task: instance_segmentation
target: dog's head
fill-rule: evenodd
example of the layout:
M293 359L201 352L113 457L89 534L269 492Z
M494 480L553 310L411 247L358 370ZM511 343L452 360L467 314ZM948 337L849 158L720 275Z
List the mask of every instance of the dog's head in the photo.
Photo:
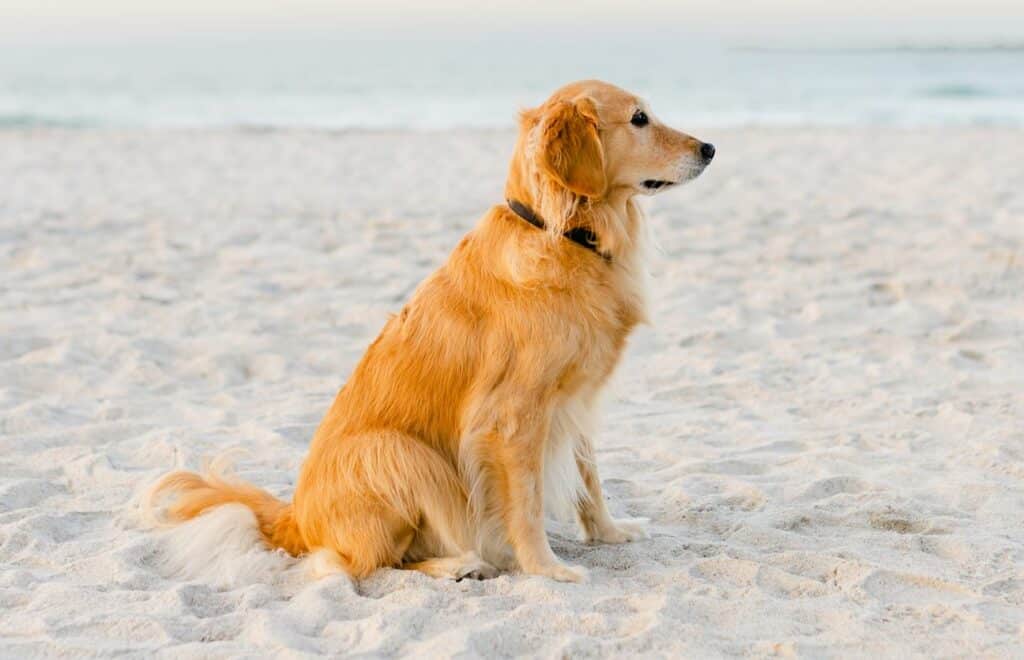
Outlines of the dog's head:
M527 158L533 160L534 171L576 196L599 200L618 192L652 194L696 178L712 160L715 150L713 146L667 126L658 120L646 102L635 95L612 85L598 81L582 81L560 88L541 107L523 112L521 119Z

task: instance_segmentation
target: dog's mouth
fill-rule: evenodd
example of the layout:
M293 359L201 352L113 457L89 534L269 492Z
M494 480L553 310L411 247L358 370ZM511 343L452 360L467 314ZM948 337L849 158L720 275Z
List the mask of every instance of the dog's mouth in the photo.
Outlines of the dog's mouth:
M691 165L688 169L680 173L679 179L673 180L649 179L643 180L640 185L643 191L649 194L654 194L673 187L676 187L698 177L705 169L705 165Z

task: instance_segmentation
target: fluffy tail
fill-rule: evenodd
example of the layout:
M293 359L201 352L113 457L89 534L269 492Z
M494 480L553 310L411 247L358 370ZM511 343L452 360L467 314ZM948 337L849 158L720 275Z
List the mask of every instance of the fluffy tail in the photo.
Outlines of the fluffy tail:
M238 503L250 508L256 519L259 531L265 543L272 549L280 548L296 557L308 551L299 531L295 518L292 504L281 501L262 489L247 483L225 477L217 470L212 468L202 475L186 471L178 471L167 474L154 485L144 499L142 505L143 511L153 520L162 525L180 523L194 518L211 509L225 504ZM156 514L157 504L165 494L173 494L177 497L164 510L163 521Z

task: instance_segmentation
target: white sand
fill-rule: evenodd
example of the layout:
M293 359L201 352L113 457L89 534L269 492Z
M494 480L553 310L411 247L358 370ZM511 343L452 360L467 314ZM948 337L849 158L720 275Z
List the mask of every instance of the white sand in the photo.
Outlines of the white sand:
M269 653L389 655L837 655L1007 656L1024 654L1024 134L1014 131L747 130L698 132L719 146L719 158L695 185L652 200L650 220L664 251L652 259L655 325L636 334L598 437L600 466L614 514L650 518L650 539L626 546L582 546L567 525L551 525L555 552L590 569L591 583L579 586L511 574L480 583L443 581L387 569L354 586L340 576L308 584L290 573L244 570L282 561L274 556L235 558L236 573L198 581L169 576L159 569L162 539L143 528L133 501L157 474L237 446L250 450L237 469L243 477L288 497L314 427L355 362L387 317L500 194L513 136L505 133L383 134L261 132L2 132L0 141L0 656L144 654L266 657Z

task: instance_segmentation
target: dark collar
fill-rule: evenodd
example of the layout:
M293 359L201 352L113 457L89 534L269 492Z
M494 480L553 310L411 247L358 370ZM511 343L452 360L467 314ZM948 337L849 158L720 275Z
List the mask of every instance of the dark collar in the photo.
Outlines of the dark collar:
M611 256L602 252L598 248L599 237L591 230L582 227L578 227L567 231L562 235L567 239L596 254L606 261L611 261ZM510 209L518 216L532 225L542 230L546 228L545 222L528 207L517 200L509 199L507 203Z

